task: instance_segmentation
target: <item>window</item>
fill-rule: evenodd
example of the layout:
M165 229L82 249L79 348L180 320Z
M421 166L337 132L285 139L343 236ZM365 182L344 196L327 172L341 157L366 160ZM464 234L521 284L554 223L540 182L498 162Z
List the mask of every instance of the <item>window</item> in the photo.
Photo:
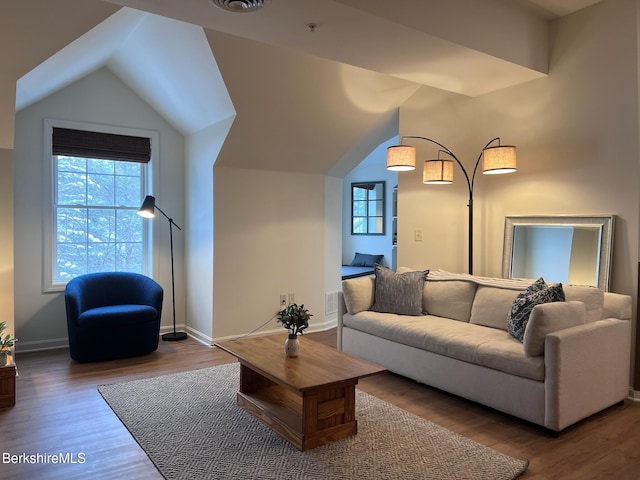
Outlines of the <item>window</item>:
M54 248L55 254L54 283L63 283L81 274L103 271L120 271L143 272L143 219L136 214L142 201L142 164L133 162L62 156L55 156L56 182L54 206Z
M147 238L145 222L137 213L146 192L147 169L150 158L150 138L129 136L52 127L51 169L52 183L50 259L49 287L61 286L76 276L88 273L104 271L126 271L147 273Z
M385 181L379 182L368 182L352 183L351 187L352 191L352 229L351 233L354 235L385 235Z

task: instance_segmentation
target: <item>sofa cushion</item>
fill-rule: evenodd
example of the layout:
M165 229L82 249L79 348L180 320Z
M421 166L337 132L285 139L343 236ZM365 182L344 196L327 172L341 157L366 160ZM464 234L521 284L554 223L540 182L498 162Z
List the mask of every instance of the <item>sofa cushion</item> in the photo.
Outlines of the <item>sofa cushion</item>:
M423 295L424 307L428 314L452 319L460 321L468 322L471 312L472 306L476 292L477 285L473 282L456 280L446 281L429 281L428 277L425 283Z
M349 314L354 314L371 308L374 302L374 277L366 276L342 281L342 289L346 307Z
M564 287L565 297L567 301L580 301L584 303L586 307L587 317L587 322L591 322L599 320L602 318L604 299L604 291L596 287L575 285L565 285Z
M375 265L375 287L374 302L371 308L372 311L383 313L391 313L415 316L423 314L422 296L424 283L429 271L417 271L402 273L398 273L380 265Z
M536 305L532 310L530 317L525 329L523 344L525 355L530 356L542 355L544 352L545 338L547 334L567 328L586 323L587 315L585 304L579 301L568 301L564 302L556 302Z
M522 290L482 285L479 285L477 289L471 310L470 323L495 328L507 331L507 319L515 298Z
M530 357L525 355L521 344L504 331L430 315L416 317L365 311L353 315L346 314L343 319L345 328L350 328L406 345L505 372L511 374L540 381L544 379L545 373L544 356Z
M565 296L562 287L561 283L544 286L544 280L539 279L524 291L518 294L509 313L507 321L507 329L508 333L521 342L523 341L525 329L532 310L535 305L565 300Z

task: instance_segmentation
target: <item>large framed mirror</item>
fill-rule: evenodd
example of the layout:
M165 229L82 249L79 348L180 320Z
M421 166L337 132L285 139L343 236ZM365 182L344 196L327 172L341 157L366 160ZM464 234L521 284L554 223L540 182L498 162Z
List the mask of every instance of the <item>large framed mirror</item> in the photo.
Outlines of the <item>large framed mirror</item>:
M536 279L542 276L546 281L595 286L608 291L609 285L615 218L614 214L603 216L506 216L505 221L502 270L504 278L517 278Z

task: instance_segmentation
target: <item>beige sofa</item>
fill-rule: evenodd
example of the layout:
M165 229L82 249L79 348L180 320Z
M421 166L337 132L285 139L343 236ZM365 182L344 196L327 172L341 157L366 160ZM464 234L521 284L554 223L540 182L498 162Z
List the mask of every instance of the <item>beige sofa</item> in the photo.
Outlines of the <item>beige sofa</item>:
M531 283L527 281L496 279L437 271L429 273L422 292L423 309L427 315L411 316L369 311L374 302L375 280L373 276L344 280L338 320L338 349L379 364L396 373L480 403L558 432L573 424L626 398L629 390L631 327L631 297L584 286L564 286L566 301L538 305L533 308L522 343L506 333L507 317L515 297Z

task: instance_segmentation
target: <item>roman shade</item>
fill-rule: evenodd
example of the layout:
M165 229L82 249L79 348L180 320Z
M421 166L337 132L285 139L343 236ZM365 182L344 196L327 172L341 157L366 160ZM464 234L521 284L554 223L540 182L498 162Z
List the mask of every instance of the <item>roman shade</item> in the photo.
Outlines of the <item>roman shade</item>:
M87 158L91 158L148 163L151 156L151 138L89 131L54 127L52 137L52 155L63 155Z

